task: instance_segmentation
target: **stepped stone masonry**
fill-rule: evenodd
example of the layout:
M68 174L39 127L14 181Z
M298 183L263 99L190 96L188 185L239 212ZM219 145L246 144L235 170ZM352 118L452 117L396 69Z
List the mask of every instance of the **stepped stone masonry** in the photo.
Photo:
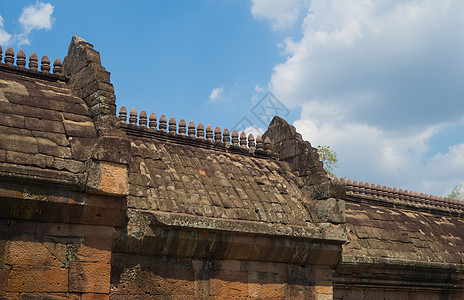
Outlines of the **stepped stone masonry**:
M40 62L34 52L27 58L22 49L15 55L11 46L3 53L0 46L0 299L346 299L464 299L464 227L462 202L377 185L328 177L315 149L283 119L275 116L263 136L248 135L202 123L198 124L132 109L121 106L117 115L116 100L109 72L101 65L100 54L85 40L74 36L62 64L57 58L51 68L49 59L45 55Z

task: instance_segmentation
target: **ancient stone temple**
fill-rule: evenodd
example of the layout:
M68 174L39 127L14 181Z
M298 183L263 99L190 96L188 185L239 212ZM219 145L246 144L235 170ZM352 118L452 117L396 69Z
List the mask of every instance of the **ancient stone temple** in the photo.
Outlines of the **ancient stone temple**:
M117 111L110 75L101 64L99 53L82 38L73 37L63 64L58 58L52 65L45 55L40 61L33 52L28 59L22 49L15 55L13 48L0 49L0 299L344 299L464 299L464 204L452 200L343 179L330 179L326 174L314 148L282 118L275 117L262 137L185 121L123 107Z

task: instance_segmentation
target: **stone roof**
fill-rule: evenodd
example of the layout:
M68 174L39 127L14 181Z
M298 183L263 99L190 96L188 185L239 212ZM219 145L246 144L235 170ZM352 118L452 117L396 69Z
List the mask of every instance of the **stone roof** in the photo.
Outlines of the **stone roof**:
M347 235L349 240L343 247L342 262L346 264L390 264L462 269L464 261L464 221L462 213L463 205L460 201L406 191L394 188L347 180L347 194L345 198ZM346 181L335 179L342 182Z
M185 121L181 120L178 130L175 120L171 119L168 133L164 114L160 119L160 125L156 127L156 115L151 114L149 127L147 127L147 114L142 111L137 126L137 113L132 109L130 123L126 125L126 110L124 106L120 110L121 125L131 142L131 160L130 165L128 207L156 215L159 221L168 225L180 225L234 231L256 232L319 239L333 238L341 228L322 230L317 223L323 223L312 207L314 201L309 194L305 194L302 188L305 184L304 179L294 174L289 163L276 158L276 154L272 155L270 149L264 151L264 147L269 141L269 136L264 140L258 135L255 142L254 136L241 134L240 145L238 141L238 133L234 131L230 140L227 129L221 131L218 127L214 132L214 141L212 128L209 124L206 129L206 139L201 122L196 128L190 121L189 130L191 134L186 135ZM343 234L337 239L344 239Z
M55 62L54 74L49 73L50 67L48 58L42 58L42 71L37 71L37 57L34 53L30 56L29 69L25 68L25 56L22 50L18 52L16 65L13 65L13 49L8 48L5 54L5 62L0 64L0 172L2 176L33 178L37 180L54 180L61 183L77 183L84 172L84 163L86 159L86 149L90 140L96 137L94 124L89 115L88 107L83 100L73 95L66 82L66 78L61 75L61 63L58 58ZM0 47L0 62L2 52Z
M464 257L463 204L452 200L369 184L327 178L315 149L297 133L295 128L279 117L274 118L263 137L248 136L207 126L168 119L163 115L158 121L157 116L131 110L127 125L127 110L121 108L119 119L116 115L115 97L108 73L100 64L99 53L83 40L74 36L61 70L61 63L55 59L53 75L49 73L50 65L48 58L42 58L42 69L37 71L38 61L31 53L29 68L25 68L25 55L19 51L15 65L11 47L5 53L5 62L0 64L0 177L13 180L44 181L69 184L83 190L127 199L127 227L122 230L132 238L142 239L152 227L176 227L289 237L293 239L320 240L340 245L348 238L343 251L343 263L366 263L462 265ZM122 188L116 193L112 187L116 177ZM105 182L93 182L94 178L104 178ZM119 178L113 174L116 169Z

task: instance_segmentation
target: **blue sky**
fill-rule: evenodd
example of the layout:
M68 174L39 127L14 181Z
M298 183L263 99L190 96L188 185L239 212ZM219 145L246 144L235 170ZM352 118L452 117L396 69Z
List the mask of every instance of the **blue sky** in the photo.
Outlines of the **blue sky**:
M56 57L63 59L72 36L76 35L91 43L101 55L103 65L110 73L119 105L173 117L231 129L240 121L251 131L259 131L268 127L251 111L269 91L286 107L285 118L315 146L319 144L330 145L339 155L338 176L427 193L446 195L452 187L464 181L464 24L464 2L460 1L326 0L261 0L243 1L221 0L171 1L135 1L130 3L118 1L34 1L0 0L0 43L5 51L9 45L16 51L23 48L28 56L33 50L40 57L45 54L52 60Z

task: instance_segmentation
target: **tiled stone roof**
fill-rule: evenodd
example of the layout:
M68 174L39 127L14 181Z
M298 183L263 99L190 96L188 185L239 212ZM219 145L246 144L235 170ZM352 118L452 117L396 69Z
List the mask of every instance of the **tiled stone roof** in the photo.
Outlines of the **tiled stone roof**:
M399 208L379 206L372 203L346 201L346 222L348 234L348 242L343 247L343 261L349 263L380 263L401 264L448 265L453 264L462 265L464 260L464 234L463 230L464 220L460 218Z
M378 203L398 207L403 207L411 209L416 209L424 211L433 211L437 213L453 214L451 215L461 216L464 212L464 203L461 201L449 198L445 198L436 196L394 188L366 183L360 182L348 180L335 178L334 180L343 184L346 184L347 196L351 197L368 199Z
M343 247L342 262L346 264L384 264L417 266L422 265L443 268L456 268L460 269L464 261L464 237L462 211L463 206L460 201L410 192L399 189L348 180L336 179L335 180L346 184L347 192L345 199L345 207L348 241Z
M294 174L287 163L268 155L265 151L252 149L205 140L190 139L186 137L179 138L165 132L151 132L146 129L127 125L125 131L131 141L130 184L128 203L129 208L147 212L155 215L166 224L173 225L196 223L193 227L198 227L231 231L256 232L319 239L325 238L334 233L328 226L326 231L317 226L321 221L314 211L314 201L301 191L305 181ZM182 222L178 222L174 216L183 216ZM169 221L165 218L171 216Z
M89 116L88 108L82 99L73 96L63 77L59 74L50 74L44 71L40 72L33 69L26 69L19 59L17 66L7 63L7 59L12 57L5 55L5 63L0 63L0 88L0 160L1 164L0 171L4 176L15 175L33 176L38 179L51 179L74 182L84 171L84 162L86 158L86 149L90 140L96 137L94 124Z

